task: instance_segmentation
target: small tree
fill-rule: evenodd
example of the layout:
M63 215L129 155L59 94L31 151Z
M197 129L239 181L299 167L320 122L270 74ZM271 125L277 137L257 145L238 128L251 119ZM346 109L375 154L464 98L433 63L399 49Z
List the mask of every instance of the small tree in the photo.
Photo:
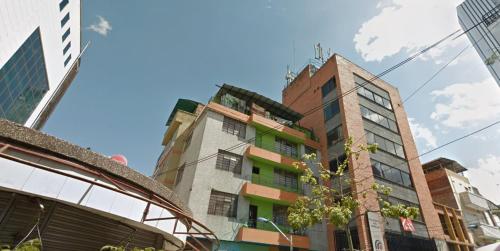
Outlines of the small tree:
M314 153L309 155L304 155L304 161L300 162L294 163L295 168L305 170L299 180L304 184L310 187L310 194L300 198L289 207L288 212L288 221L292 228L297 229L303 229L325 220L339 229L345 229L348 242L349 250L353 251L354 249L349 227L350 222L354 219L354 212L360 207L364 207L360 200L356 198L360 195L365 198L368 191L360 191L354 194L346 186L352 187L355 182L362 182L363 180L354 180L346 177L344 172L348 167L351 157L357 160L362 152L375 153L377 150L377 145L358 145L357 149L353 150L353 141L350 136L344 144L344 148L346 159L339 163L337 170L333 172L323 166L320 162L316 161L316 156ZM376 192L381 206L380 214L385 217L403 217L413 219L419 215L419 209L401 204L391 204L387 198L391 192L391 188L374 183L370 188ZM319 179L315 177L313 171L306 162L311 162L318 166ZM328 184L337 182L337 184L330 185Z

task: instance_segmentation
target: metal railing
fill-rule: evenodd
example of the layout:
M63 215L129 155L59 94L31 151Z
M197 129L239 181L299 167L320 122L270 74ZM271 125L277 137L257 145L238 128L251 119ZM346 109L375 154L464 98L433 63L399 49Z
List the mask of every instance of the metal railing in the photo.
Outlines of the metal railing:
M278 232L272 225L268 223L258 222L255 220L249 220L247 224L248 227L257 229L262 230L270 231L274 232ZM288 234L290 234L304 236L306 235L305 231L301 230L295 230L291 227L287 225L279 224L275 223L282 231Z
M277 182L274 178L255 174L253 174L252 177L252 183L266 186L271 187L290 192L297 193L301 195L304 195L304 187L299 181L299 180L297 176L297 184L295 185L289 185L291 186L281 184Z

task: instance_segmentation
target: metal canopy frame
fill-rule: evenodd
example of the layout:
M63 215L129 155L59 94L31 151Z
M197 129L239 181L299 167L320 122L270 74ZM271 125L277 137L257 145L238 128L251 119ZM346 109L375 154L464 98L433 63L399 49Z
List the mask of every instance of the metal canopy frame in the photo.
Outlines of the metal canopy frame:
M273 114L283 118L291 121L295 123L303 117L303 115L293 110L282 104L271 99L254 92L237 87L227 84L223 84L223 85L217 94L217 96L228 93L238 98L255 103L260 106L268 110Z
M203 250L210 251L211 249L200 242L197 238L205 238L209 240L219 248L220 242L217 236L207 227L202 223L196 220L192 217L183 212L181 208L169 201L146 189L114 177L109 176L104 170L93 169L80 164L43 153L11 145L0 141L0 157L35 167L47 171L72 178L111 190L134 198L146 202L147 204L142 215L141 224L147 221L164 220L171 220L175 219L173 234L184 235L191 237L186 239L186 245L197 251ZM60 171L40 164L4 153L7 149L12 149L27 154L32 155L72 167L79 170L103 178L118 188L111 187L98 182L86 179L79 176ZM176 216L173 217L157 218L146 218L151 204L167 210ZM177 230L179 220L186 225L187 231L182 232ZM144 197L128 192L123 188L125 187L145 196ZM172 244L181 250L186 247L181 247L164 238L164 240ZM194 240L200 247L199 249L194 243L190 243L188 239Z

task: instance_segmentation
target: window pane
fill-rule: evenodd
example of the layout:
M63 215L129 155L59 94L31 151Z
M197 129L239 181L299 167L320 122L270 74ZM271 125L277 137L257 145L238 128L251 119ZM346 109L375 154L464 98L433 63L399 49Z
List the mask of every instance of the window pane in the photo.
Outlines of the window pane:
M381 165L379 162L375 161L372 160L372 168L374 175L379 177L383 177L383 175Z
M383 105L383 102L382 97L381 97L378 95L374 94L375 102L381 105Z
M409 174L405 172L400 173L402 174L402 177L403 185L410 187L412 187L412 184L411 179Z
M386 151L387 151L393 154L397 154L396 153L394 146L395 145L392 141L388 140L385 140L386 147Z
M392 110L392 106L389 100L388 100L384 98L383 99L383 105L388 109Z
M385 178L393 182L400 183L398 184L403 184L402 181L401 174L400 170L384 165L384 172Z
M398 132L397 126L395 122L395 121L389 119L388 121L389 125L389 128L393 131Z
M396 155L401 156L399 157L405 158L404 149L403 151L403 146L398 144L395 144Z
M377 135L374 136L375 139L375 143L377 143L380 149L388 151L387 150L385 140L385 139Z
M368 132L366 133L367 143L369 144L373 144L375 143L374 134L370 132Z

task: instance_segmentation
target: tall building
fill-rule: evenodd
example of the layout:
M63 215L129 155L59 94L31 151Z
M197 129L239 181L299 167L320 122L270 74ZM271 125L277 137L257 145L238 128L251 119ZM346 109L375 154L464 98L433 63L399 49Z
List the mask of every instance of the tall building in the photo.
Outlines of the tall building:
M0 1L0 117L18 123L37 129L41 128L77 74L79 67L79 56L81 48L81 0L25 0L21 1L13 0Z
M476 187L475 188L463 174L467 169L455 161L445 158L438 158L423 165L424 170L431 194L438 210L439 216L444 229L445 234L451 250L472 250L471 245L482 246L496 242L500 240L500 218L493 213L498 211L498 206L482 196ZM454 217L460 218L454 222Z
M152 247L158 250L208 250L192 239L193 237L206 236L217 246L218 241L212 231L194 218L192 212L173 191L132 169L122 162L40 132L0 118L0 246L8 245L12 248L24 241L40 238L44 250L59 251L77 251L100 250L104 245L125 246L129 251L134 247L142 249Z
M351 188L355 195L366 206L360 208L357 213L362 217L357 217L351 228L357 248L363 250L413 250L418 251L433 250L444 241L443 230L439 222L418 156L405 111L398 90L394 87L339 55L335 54L318 67L310 64L301 71L283 90L283 104L296 111L307 115L299 120L300 125L311 129L319 139L323 165L329 166L331 170L336 170L336 162L345 159L343 147L346 138L352 137L356 144L378 143L379 149L376 153L362 153L357 160L351 158L348 172L351 179L358 180ZM414 230L404 228L402 219L381 219L379 202L375 193L370 188L374 182L393 188L388 201L418 207L421 215L413 221ZM347 246L344 232L329 228L329 250L340 250ZM385 244L385 248L376 243L378 237L386 239L379 241ZM365 198L360 191L371 191Z
M306 192L299 179L301 171L294 168L292 164L305 153L315 152L320 147L313 133L306 128L299 126L296 122L302 118L301 114L279 103L254 92L224 84L208 104L204 105L194 101L182 99L178 100L167 122L168 128L163 139L164 150L160 155L154 177L174 190L193 211L194 217L214 230L221 240L221 250L288 250L290 243L269 223L258 221L259 216L275 222L286 235L291 234L294 248L302 250L327 250L326 226L319 224L305 231L294 231L287 224L287 207L301 195Z
M492 75L496 82L500 85L500 42L500 27L498 27L500 14L500 1L496 0L466 0L457 7L459 22L463 30L466 31L470 29L467 33L469 39Z

